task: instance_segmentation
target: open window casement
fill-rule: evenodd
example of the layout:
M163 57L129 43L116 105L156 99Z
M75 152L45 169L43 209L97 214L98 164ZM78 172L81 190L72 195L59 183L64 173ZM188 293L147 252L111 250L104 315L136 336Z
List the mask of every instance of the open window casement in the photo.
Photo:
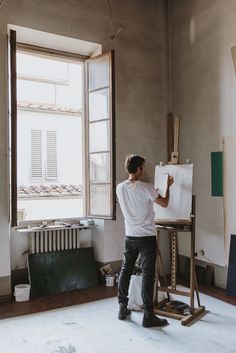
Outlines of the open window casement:
M17 75L16 68L16 31L10 29L9 42L9 70L10 98L9 102L10 126L10 159L11 179L10 184L11 182L10 193L11 204L10 211L10 220L11 226L17 226L17 86L16 79Z
M87 171L86 179L87 181L87 215L93 217L100 218L115 219L115 140L114 142L115 133L114 116L115 112L114 105L114 84L113 80L114 64L114 52L109 52L86 60L86 95L85 99L86 127Z

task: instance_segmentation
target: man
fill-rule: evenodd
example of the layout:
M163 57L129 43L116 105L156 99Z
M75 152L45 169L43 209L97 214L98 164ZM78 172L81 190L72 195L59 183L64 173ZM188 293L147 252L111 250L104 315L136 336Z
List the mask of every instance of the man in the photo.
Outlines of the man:
M167 187L165 197L160 196L152 184L140 181L144 174L145 159L138 155L133 154L126 157L125 164L125 168L128 174L128 179L117 185L117 195L125 221L125 227L126 233L124 255L118 289L119 313L118 319L123 320L131 313L127 308L128 300L128 291L131 277L137 257L141 252L142 260L142 289L141 293L144 307L144 314L142 324L143 327L152 327L163 326L167 324L167 320L158 318L153 312L153 295L155 276L156 250L156 233L154 217L153 202L157 203L163 207L167 207L169 202L169 189L173 182L173 178L168 175Z

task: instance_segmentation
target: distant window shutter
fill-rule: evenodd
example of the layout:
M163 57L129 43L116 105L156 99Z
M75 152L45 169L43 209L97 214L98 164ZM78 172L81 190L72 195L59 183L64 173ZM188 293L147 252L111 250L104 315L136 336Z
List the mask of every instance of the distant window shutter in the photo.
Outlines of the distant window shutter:
M54 180L58 178L57 159L57 136L56 131L47 131L46 134L47 151L46 152L46 177L47 179Z
M42 131L40 130L31 130L31 178L36 179L42 179L42 153Z

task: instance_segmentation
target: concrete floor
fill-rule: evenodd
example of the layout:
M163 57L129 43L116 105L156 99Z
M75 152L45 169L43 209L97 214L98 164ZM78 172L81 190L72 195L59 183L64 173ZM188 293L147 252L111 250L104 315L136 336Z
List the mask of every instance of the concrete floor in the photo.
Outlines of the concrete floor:
M107 299L57 310L10 319L0 320L0 353L127 353L181 353L212 353L236 353L236 336L235 332L236 322L236 307L205 295L201 295L202 304L210 311L197 322L188 327L183 327L178 320L169 319L170 325L162 329L154 328L149 329L141 327L142 313L132 312L131 319L126 321L117 321L117 303L116 298Z

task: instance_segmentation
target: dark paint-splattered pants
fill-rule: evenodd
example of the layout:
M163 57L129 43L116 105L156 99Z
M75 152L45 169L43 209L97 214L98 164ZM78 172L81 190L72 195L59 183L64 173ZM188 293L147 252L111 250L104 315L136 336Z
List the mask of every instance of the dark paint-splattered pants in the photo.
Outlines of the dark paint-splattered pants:
M144 309L152 313L153 309L153 293L155 277L155 267L157 250L156 247L156 236L145 236L143 237L126 237L125 242L124 256L121 271L118 288L118 299L119 303L128 304L128 292L131 276L133 273L135 263L140 252L142 259L142 289L141 293L144 307Z

